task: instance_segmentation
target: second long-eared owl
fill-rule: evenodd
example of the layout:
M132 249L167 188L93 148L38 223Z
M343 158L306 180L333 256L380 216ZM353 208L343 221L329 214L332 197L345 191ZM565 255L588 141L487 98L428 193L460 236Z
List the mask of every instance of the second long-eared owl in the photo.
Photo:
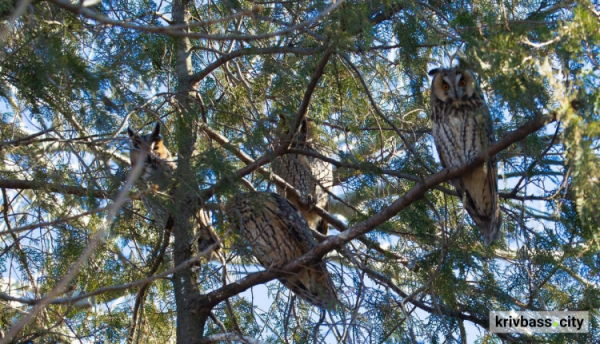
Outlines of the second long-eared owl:
M489 145L494 142L492 119L475 76L471 71L457 67L445 69L437 68L430 71L428 75L433 76L430 101L433 138L440 157L441 162L444 167L457 167L467 164L480 153L486 151ZM489 244L498 237L502 219L498 201L497 172L497 162L495 157L491 157L482 165L450 181L455 188L462 200L465 208L473 220L483 233L485 245Z
M263 267L277 269L303 255L317 245L316 241L302 214L295 206L282 196L268 192L248 192L237 196L227 204L227 214L232 225L238 228L241 235L250 247L253 254ZM338 303L335 288L324 261L320 261L306 267L294 274L278 278L282 283L300 298L323 309L331 309Z
M308 204L314 204L328 211L329 199L329 192L333 184L333 172L332 165L313 156L301 154L286 154L276 159L272 165L273 172L279 176L299 191L302 196L302 202ZM305 206L289 195L285 189L277 187L277 192L288 199L301 211L308 223L310 228L326 235L328 231L328 223L315 213L310 211L310 206ZM305 118L301 124L299 132L295 136L290 147L308 152L314 152L323 153L323 150L316 148L312 135L311 124Z

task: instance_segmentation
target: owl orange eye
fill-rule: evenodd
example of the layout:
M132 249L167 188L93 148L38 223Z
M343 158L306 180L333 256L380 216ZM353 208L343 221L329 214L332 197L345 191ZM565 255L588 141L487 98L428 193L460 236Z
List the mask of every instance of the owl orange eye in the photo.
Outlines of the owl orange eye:
M449 84L445 83L444 83L442 87L442 88L444 91L448 91L450 87Z
M460 80L458 85L461 87L467 86L466 85L466 81L464 80Z

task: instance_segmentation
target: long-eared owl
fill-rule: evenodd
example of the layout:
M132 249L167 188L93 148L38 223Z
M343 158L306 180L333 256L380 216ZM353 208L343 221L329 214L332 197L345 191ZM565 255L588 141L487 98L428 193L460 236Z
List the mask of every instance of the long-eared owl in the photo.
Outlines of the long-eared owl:
M444 167L457 167L467 164L480 153L487 151L488 146L494 142L492 119L475 76L471 71L455 67L446 69L437 68L430 71L428 75L433 76L430 101L433 138L439 154L441 162ZM498 201L497 170L497 162L495 157L491 157L482 165L450 181L455 188L461 198L465 208L473 220L483 233L486 247L498 237L502 219Z
M235 227L239 228L240 233L250 247L253 254L262 266L266 268L275 268L280 267L298 258L316 246L316 241L302 214L295 206L282 196L268 192L250 192L237 195L227 205L227 212L230 223ZM292 275L279 278L282 283L300 298L322 309L332 309L338 301L334 285L323 260L303 269Z
M165 145L160 133L161 128L160 123L156 123L151 133L144 135L138 135L128 127L128 134L131 140L130 153L131 166L135 166L140 160L144 163L142 174L142 178L150 187L155 193L141 197L142 202L156 224L161 228L166 228L170 210L165 207L164 197L170 197L169 189L176 167L171 154ZM197 231L196 235L198 247L198 251L202 251L212 244L217 240L214 230L210 224L210 215L205 209L199 209L196 213Z
M272 164L273 172L282 178L300 192L302 196L302 201L306 204L314 204L328 211L329 199L329 192L333 184L333 172L332 165L319 159L309 155L297 154L286 154L276 159ZM323 234L327 234L328 228L327 222L318 215L310 211L310 206L303 206L283 188L277 187L277 192L291 201L302 213L307 221L310 228ZM314 144L310 124L305 118L301 124L299 131L292 141L291 148L312 152L324 153L322 149L318 149Z
M160 124L156 123L151 133L144 135L138 135L129 127L127 131L131 140L130 151L130 159L132 168L140 161L144 164L141 176L144 182L148 183L151 189L158 194L166 195L176 166L169 151L166 147L160 134ZM169 214L167 210L161 203L157 195L148 195L141 198L146 210L151 213L152 218L160 228L164 228L166 224Z

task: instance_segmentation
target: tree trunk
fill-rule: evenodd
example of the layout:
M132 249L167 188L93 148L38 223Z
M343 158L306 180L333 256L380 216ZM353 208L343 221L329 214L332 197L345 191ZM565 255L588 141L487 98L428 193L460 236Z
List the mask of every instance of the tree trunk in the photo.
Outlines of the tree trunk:
M196 140L197 120L197 114L195 100L195 84L191 82L189 77L192 73L191 54L190 50L191 44L188 38L182 37L176 39L176 70L178 79L177 92L175 99L177 108L176 131L178 154L177 169L175 175L175 186L173 195L174 203L174 223L173 233L175 241L174 246L174 262L177 266L194 255L192 243L194 239L196 222L194 205L199 203L195 199L195 174L190 163ZM177 344L192 343L202 337L206 320L211 310L197 311L189 307L191 300L199 294L198 282L198 274L188 267L175 273L173 279L177 313ZM188 0L173 0L173 19L175 25L186 24L189 17Z

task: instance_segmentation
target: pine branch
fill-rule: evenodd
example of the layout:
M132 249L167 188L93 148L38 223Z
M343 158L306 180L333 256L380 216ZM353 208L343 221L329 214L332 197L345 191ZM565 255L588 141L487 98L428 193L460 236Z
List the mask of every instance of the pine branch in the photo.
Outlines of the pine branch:
M189 79L192 84L200 81L203 79L215 70L229 61L239 57L252 55L253 56L259 55L280 54L312 55L321 50L319 49L300 48L283 46L274 46L276 47L258 48L247 48L236 50L230 53L222 55L218 59L207 66L201 71L190 76Z
M0 188L17 189L21 189L40 190L64 194L80 196L106 199L111 196L105 191L70 185L58 184L50 184L43 181L17 180L5 179L0 179Z
M220 181L216 184L202 192L201 199L206 200L213 196L215 192L224 186L229 184L230 180L237 180L251 173L262 166L274 160L279 156L285 154L289 148L293 137L299 128L302 121L306 116L311 97L314 92L319 81L324 73L325 67L334 50L334 46L330 45L325 51L316 68L306 89L303 99L296 116L296 121L289 135L282 141L288 143L280 145L260 158L248 163L246 166L235 172L230 176ZM238 154L239 158L243 156Z
M194 301L190 303L190 307L198 309L209 309L226 299L242 292L255 285L267 282L281 276L299 271L303 268L312 264L320 259L329 252L366 233L387 221L404 209L423 197L428 190L441 183L460 176L483 164L488 158L507 148L512 144L523 139L530 134L538 130L547 124L556 120L556 114L549 116L540 115L505 136L493 145L489 147L488 151L480 154L470 163L457 168L449 168L430 176L417 184L403 196L398 199L377 214L364 221L354 225L336 236L332 236L299 258L287 264L276 271L264 271L253 273L242 279L204 295L198 295Z

